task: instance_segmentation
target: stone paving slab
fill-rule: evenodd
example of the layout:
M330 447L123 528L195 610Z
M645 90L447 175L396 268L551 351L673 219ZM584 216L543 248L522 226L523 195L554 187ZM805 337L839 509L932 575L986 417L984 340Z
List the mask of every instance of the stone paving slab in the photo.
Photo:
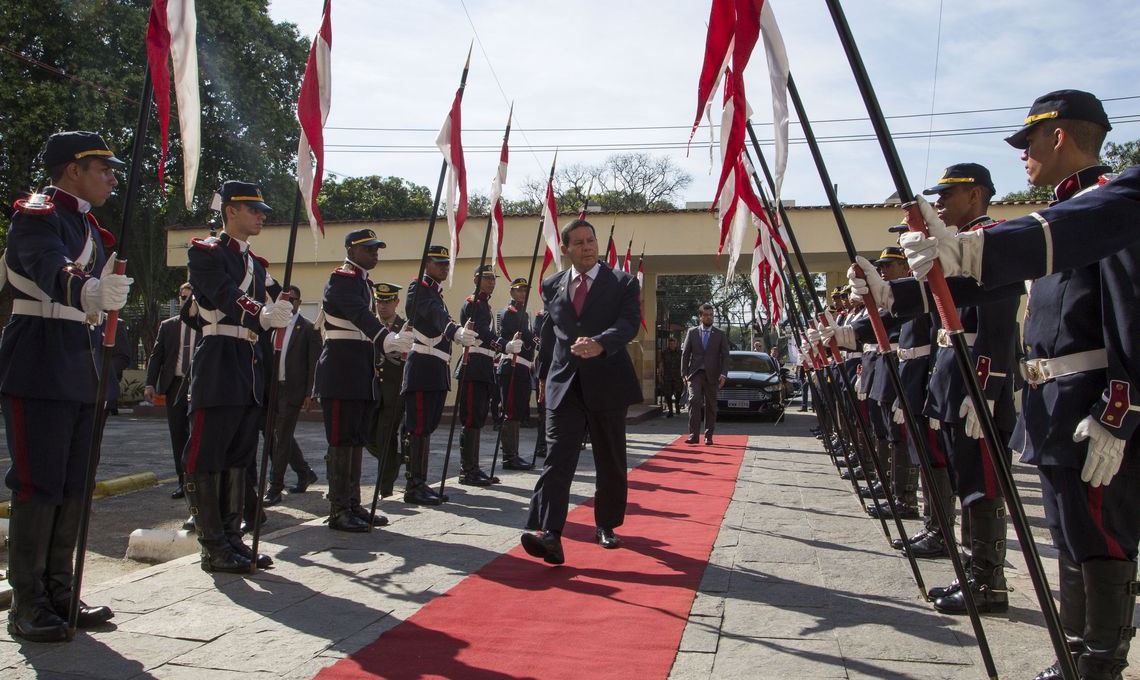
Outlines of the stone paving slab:
M447 483L452 501L441 508L417 508L387 501L382 507L392 524L367 535L331 532L316 519L263 536L263 547L277 565L252 577L205 574L193 555L84 588L84 599L116 609L113 625L83 633L70 645L17 644L0 632L0 678L22 678L302 679L367 645L495 557L516 545L536 473L503 472L501 485L479 490ZM737 421L721 424L718 431L751 435L733 498L725 513L669 677L680 680L736 678L903 678L961 680L985 677L968 620L938 614L922 599L906 560L888 546L879 522L869 519L816 440L807 435L808 417L791 413L781 425ZM1016 541L1011 541L1007 572L1012 588L1010 613L983 618L1002 678L1029 678L1053 659ZM631 428L630 457L633 466L674 438L684 423L660 419ZM1049 575L1056 573L1031 469L1016 467ZM948 560L922 560L919 565L927 586L944 585L952 577ZM572 504L581 503L593 493L591 456L584 455L572 493ZM1138 679L1135 649L1126 679ZM567 542L568 562L583 546Z

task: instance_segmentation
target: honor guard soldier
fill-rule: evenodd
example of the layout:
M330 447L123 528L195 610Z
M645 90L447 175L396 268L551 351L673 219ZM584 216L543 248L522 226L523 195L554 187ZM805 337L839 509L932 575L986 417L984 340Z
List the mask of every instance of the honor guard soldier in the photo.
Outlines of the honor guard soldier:
M512 280L510 290L511 303L499 312L497 320L499 331L497 343L505 349L497 367L502 413L501 437L504 469L515 470L528 470L534 468L534 464L523 459L519 451L519 432L521 423L529 417L529 405L536 344L528 313L525 309L529 287L527 279L521 277Z
M466 299L461 307L459 323L463 325L471 324L478 337L478 342L465 349L464 361L459 368L462 393L457 395L460 404L459 415L462 426L460 446L461 472L458 483L474 486L488 486L495 481L479 468L480 430L486 421L495 380L495 355L504 348L497 341L489 300L495 288L496 280L492 265L482 265L476 269L474 277L475 293Z
M379 263L379 249L386 246L369 228L349 232L345 238L346 257L344 263L330 274L317 324L323 335L324 343L317 365L314 394L321 402L328 445L327 462L330 509L328 525L331 529L350 532L368 532L370 513L361 506L360 481L363 449L368 439L371 418L378 396L374 369L376 348L385 352L406 353L411 347L411 337L389 330L376 316L374 290L367 274ZM387 518L377 516L375 526L387 525Z
M438 426L450 386L449 366L452 341L466 347L474 346L479 340L477 333L458 324L450 316L442 297L441 282L447 279L451 264L448 248L432 244L425 253L424 276L420 282L411 282L405 306L410 318L414 340L405 368L401 392L405 399L404 426L408 439L407 481L404 498L405 502L423 505L438 505L446 499L437 494L427 482L430 436Z
M248 573L253 553L240 539L246 489L246 471L256 452L266 390L268 359L258 338L273 329L286 327L293 314L289 300L268 301L281 290L267 273L267 261L251 252L249 238L260 233L270 208L264 201L260 188L254 183L226 181L215 196L214 207L222 213L223 230L218 236L192 240L188 255L189 279L194 292L194 302L188 309L202 336L191 365L190 400L191 436L184 455L185 491L202 551L201 567L208 572ZM265 555L258 557L258 568L271 566L271 560Z
M403 412L403 398L400 393L406 356L400 353L386 351L377 347L375 363L379 392L379 398L371 423L371 429L366 446L370 454L380 461L379 488L381 497L391 496L402 458L402 448L398 443L398 433ZM383 326L393 332L398 332L404 327L405 321L397 312L400 287L389 283L375 283L374 288L377 316Z
M97 133L76 131L54 134L48 139L42 157L52 184L43 192L15 202L5 252L0 260L0 287L6 279L12 286L13 309L0 341L0 405L4 415L11 466L4 481L12 493L9 530L8 579L14 596L8 618L8 632L14 637L33 642L66 641L73 574L73 559L83 508L98 382L97 367L101 365L103 312L122 309L133 280L113 272L114 256L106 254L115 239L99 226L90 209L104 205L117 183L113 169L123 166ZM114 616L108 607L91 607L79 602L78 627L98 626ZM117 382L108 380L108 397L117 393Z

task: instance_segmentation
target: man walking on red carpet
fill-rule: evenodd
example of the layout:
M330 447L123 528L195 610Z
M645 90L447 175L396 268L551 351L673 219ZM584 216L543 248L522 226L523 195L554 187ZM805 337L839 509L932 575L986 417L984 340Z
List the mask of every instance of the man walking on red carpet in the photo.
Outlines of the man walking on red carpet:
M699 310L700 324L688 331L682 350L681 370L683 378L689 386L689 437L686 444L698 444L703 415L705 444L712 445L716 419L717 390L725 384L729 360L729 342L723 331L713 326L714 309L710 303L703 303Z
M629 405L642 401L640 386L625 345L635 337L640 324L639 285L635 277L599 264L594 226L580 218L561 230L561 252L570 258L573 267L545 279L542 288L547 317L543 324L538 369L540 402L545 400L548 456L532 497L527 529L542 531L523 534L521 542L527 553L556 565L565 561L560 538L568 510L570 486L578 463L581 444L588 427L598 480L594 507L597 543L610 550L620 544L613 530L624 522L627 493L625 419Z

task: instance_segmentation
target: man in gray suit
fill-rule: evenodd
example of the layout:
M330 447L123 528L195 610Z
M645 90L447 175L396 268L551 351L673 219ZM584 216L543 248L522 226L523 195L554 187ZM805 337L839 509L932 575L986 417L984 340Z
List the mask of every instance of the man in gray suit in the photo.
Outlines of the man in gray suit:
M725 384L729 357L729 342L723 331L713 326L714 309L711 304L705 303L700 307L699 314L700 324L688 331L682 350L681 370L683 378L688 385L690 394L689 409L689 437L685 443L699 444L699 433L703 417L705 425L705 444L713 444L712 437L716 422L717 390Z

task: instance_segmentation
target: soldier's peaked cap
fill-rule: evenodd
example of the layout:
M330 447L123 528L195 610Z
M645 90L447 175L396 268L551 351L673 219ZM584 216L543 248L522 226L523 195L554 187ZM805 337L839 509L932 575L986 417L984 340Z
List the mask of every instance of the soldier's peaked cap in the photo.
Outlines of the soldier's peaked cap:
M67 163L80 161L86 158L99 158L114 166L125 166L124 162L116 157L99 134L87 131L66 131L53 134L47 139L42 156L44 167L49 169Z
M1070 89L1065 89L1048 93L1037 98L1032 105L1023 123L1023 127L1004 140L1015 148L1024 149L1028 147L1027 137L1032 127L1044 121L1056 119L1081 120L1096 124L1108 131L1112 128L1101 102L1096 96L1088 92Z

